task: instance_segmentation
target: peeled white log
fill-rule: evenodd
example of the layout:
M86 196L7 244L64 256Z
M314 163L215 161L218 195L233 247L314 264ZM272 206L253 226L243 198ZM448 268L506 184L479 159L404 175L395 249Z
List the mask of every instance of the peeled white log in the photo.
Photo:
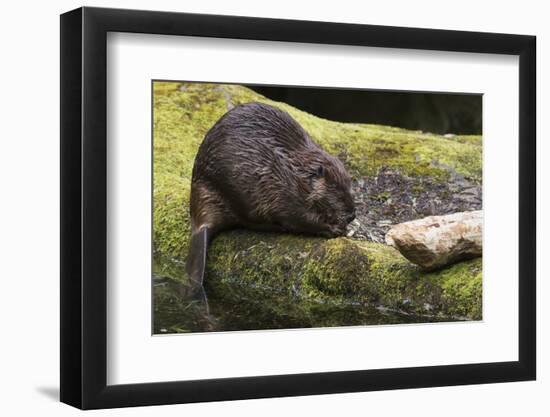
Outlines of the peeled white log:
M411 262L416 264L427 270L436 269L463 259L473 258L482 255L483 211L477 211L463 212L440 216L432 216L396 225L391 228L386 235L386 243L395 247Z

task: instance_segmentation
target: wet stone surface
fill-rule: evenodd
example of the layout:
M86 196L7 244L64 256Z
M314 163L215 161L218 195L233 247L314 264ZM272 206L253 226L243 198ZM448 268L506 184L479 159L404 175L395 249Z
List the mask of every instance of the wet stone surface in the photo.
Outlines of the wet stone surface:
M409 177L389 168L382 168L377 176L360 178L353 181L352 189L356 205L356 219L348 226L347 235L352 238L384 243L385 235L392 225L433 215L442 215L465 211L478 210L482 208L482 186L467 179L463 176L451 171L447 182L437 181L430 177Z

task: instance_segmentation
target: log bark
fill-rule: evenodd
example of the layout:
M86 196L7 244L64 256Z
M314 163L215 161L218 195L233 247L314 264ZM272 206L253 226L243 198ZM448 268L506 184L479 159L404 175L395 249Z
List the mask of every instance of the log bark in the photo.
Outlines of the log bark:
M482 256L483 211L474 211L457 213L441 216L432 216L396 225L391 228L386 235L386 243L398 249L405 258L427 270L433 270L461 260Z

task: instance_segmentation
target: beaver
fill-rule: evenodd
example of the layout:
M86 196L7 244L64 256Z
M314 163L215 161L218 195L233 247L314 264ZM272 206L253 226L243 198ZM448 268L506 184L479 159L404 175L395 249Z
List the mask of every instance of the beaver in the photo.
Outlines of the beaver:
M296 121L286 112L270 105L254 102L237 106L223 115L207 133L196 155L192 175L190 203L191 227L191 238L186 267L193 288L202 290L205 271L207 248L213 237L222 230L239 227L262 231L284 232L319 235L333 237L344 234L348 223L355 219L355 209L351 191L351 178L340 160L324 151Z

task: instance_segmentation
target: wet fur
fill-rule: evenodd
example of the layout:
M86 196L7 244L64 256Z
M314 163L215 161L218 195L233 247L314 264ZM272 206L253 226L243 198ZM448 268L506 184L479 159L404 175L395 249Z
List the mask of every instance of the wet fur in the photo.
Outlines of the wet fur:
M336 158L328 154L312 140L305 130L286 112L265 104L251 103L238 106L225 114L208 132L199 148L193 168L190 204L192 235L186 268L194 289L202 289L205 271L207 247L212 238L223 229L243 227L255 230L314 234L328 236L343 235L347 224L354 218L354 203L350 192L351 180L342 163Z

